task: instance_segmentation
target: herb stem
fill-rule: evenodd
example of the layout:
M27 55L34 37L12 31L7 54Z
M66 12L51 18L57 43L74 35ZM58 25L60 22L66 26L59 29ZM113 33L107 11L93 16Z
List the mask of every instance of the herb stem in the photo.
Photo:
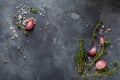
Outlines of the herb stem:
M77 72L81 73L84 72L84 68L86 61L85 63L86 56L84 50L83 43L83 39L80 39L79 42L79 50L75 57L75 63L77 67Z
M86 74L82 75L82 78L90 77L94 76L95 77L105 76L109 76L118 71L118 69L119 68L115 67L114 68L105 72L96 72L91 74L85 73Z
M96 36L97 27L98 28L103 25L103 22L101 21L99 21L97 25L96 25L92 34L91 43L92 44L93 44Z
M26 28L19 23L16 23L16 25L23 33L24 34L27 36L30 34L24 29Z

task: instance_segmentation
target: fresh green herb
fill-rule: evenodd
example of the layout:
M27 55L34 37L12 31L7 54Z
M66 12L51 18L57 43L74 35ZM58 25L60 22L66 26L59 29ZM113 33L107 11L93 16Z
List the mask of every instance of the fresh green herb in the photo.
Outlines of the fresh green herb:
M88 70L90 70L93 64L98 60L105 54L106 54L106 51L104 47L103 47L101 51L97 53L97 54L94 58L94 60L89 64L88 65Z
M24 29L26 28L19 23L16 23L16 25L23 33L24 34L27 36L30 34Z
M85 62L86 64L85 59L86 61L86 56L84 50L83 43L83 39L80 39L79 42L79 50L75 57L75 63L77 67L77 72L82 73L84 72Z
M104 46L106 46L110 44L110 40L108 39L107 38L104 42Z
M112 75L112 74L117 72L118 70L118 68L114 67L113 69L103 72L96 72L91 74L85 73L86 74L82 75L82 78L91 77L95 76L94 77L98 76L96 77L104 76L108 76Z
M97 70L95 72L90 74L85 71L87 70L84 70L84 67L87 67L85 65L87 62L86 61L87 56L86 56L83 45L83 39L80 39L79 44L79 50L75 57L75 63L77 67L76 70L77 68L77 72L79 72L82 76L82 78L91 77L99 76L97 77L104 76L109 76L118 71L118 69L119 61L116 60L112 63L114 63L114 67L111 69L110 70L108 66L107 66L103 69L99 70L95 69ZM101 48L101 50L96 52L96 56L95 54L93 61L91 61L88 65L87 63L88 68L89 71L92 67L94 63L95 65L96 61L97 61L105 54L107 53L106 48L105 50L106 46L108 46L110 44L110 40L108 39L104 40L104 43L102 43ZM96 26L92 34L92 35L91 43L94 43L95 38L97 33L96 34L97 29L103 25L102 21L100 21Z
M96 33L97 29L103 25L103 22L101 21L99 21L97 25L96 25L92 34L91 42L93 45L94 41L95 37L96 37Z
M114 67L118 67L119 63L119 61L115 60L114 63Z
M32 14L37 14L37 9L33 8L29 8L29 12L34 13Z

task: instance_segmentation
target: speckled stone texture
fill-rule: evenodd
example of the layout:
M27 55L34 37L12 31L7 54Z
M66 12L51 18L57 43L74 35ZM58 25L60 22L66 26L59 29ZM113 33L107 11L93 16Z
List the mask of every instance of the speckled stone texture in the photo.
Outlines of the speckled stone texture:
M28 37L24 36L19 29L16 28L15 24L15 20L13 19L13 15L18 13L16 11L16 6L20 4L24 4L26 0L0 0L0 80L72 80L72 75L79 75L75 72L74 68L73 59L77 51L78 41L79 38L82 37L86 40L85 44L88 44L92 31L98 20L103 20L106 29L107 28L112 28L112 32L109 33L105 35L107 38L111 39L112 42L110 46L114 46L113 47L109 47L108 50L109 54L108 54L102 58L107 61L108 64L117 58L120 62L120 38L120 25L120 0L27 0L30 2L26 5L29 5L38 9L39 10L41 6L46 5L47 9L47 13L44 17L32 15L30 15L36 17L36 25L34 29ZM78 79L81 80L119 80L120 78L120 72L118 72L118 73L111 76L107 78L108 77L93 78L95 77L84 79ZM13 34L12 29L11 31L10 27L14 27L17 31L18 39L14 40L10 39ZM45 31L45 29L39 30L41 28L45 25L47 21L49 22L48 27ZM22 51L15 50L18 45L22 48ZM8 63L6 64L2 63L7 59ZM26 60L23 59L26 58Z

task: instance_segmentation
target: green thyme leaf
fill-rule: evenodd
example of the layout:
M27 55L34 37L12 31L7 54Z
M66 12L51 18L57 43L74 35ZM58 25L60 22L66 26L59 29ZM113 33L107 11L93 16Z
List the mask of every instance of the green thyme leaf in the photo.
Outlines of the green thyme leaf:
M19 23L16 23L16 25L23 33L24 34L27 36L30 34L24 29L26 28Z
M111 43L109 39L106 39L104 42L104 46L106 46L110 44Z
M29 12L34 13L32 14L37 14L37 9L33 8L29 8Z
M119 63L119 61L117 60L114 61L114 66L117 67L118 67Z
M97 29L103 25L103 22L101 21L99 21L97 25L96 25L92 34L91 42L93 45L94 41L95 37L96 37L96 33Z
M76 55L75 58L75 63L77 67L77 72L82 73L84 72L84 68L86 61L85 63L86 57L86 55L84 51L83 43L83 39L80 39L79 42L79 50Z

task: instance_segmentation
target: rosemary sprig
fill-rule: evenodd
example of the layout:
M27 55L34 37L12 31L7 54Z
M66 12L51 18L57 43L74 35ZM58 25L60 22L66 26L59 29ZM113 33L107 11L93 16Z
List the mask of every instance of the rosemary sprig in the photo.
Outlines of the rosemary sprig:
M24 29L26 28L19 23L16 23L16 25L23 33L24 34L27 36L30 34Z
M35 14L37 14L37 9L33 8L29 8L29 12Z
M96 25L92 34L91 43L92 45L94 42L94 40L96 36L96 33L97 29L103 25L103 22L101 21L99 21L97 25Z
M100 52L98 52L93 61L89 64L88 65L88 70L90 70L93 64L103 56L106 52L105 48L103 46L102 49Z
M75 57L75 63L77 67L76 71L77 69L77 72L82 73L84 72L85 62L86 64L85 59L86 61L86 56L84 50L83 43L83 39L80 39L79 42L79 50Z

